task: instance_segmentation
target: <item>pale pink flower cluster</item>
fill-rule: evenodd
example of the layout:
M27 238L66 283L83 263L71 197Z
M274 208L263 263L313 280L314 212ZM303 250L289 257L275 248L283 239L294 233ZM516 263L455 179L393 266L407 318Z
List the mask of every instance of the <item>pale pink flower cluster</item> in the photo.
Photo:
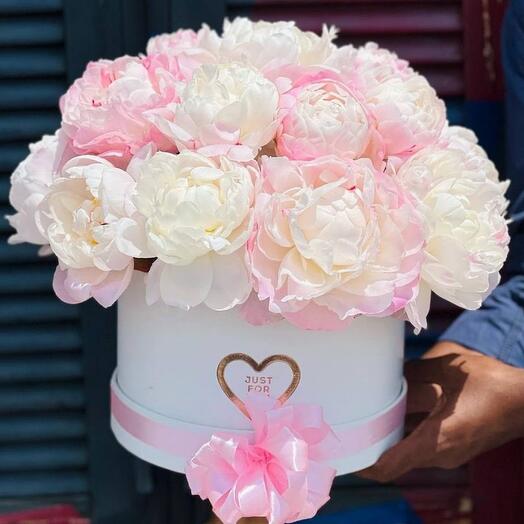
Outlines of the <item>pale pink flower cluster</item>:
M12 175L11 203L17 212L8 218L16 231L10 242L32 242L57 255L58 266L54 282L56 292L65 302L76 303L92 297L106 307L115 302L128 286L136 264L150 269L145 278L147 300L187 309L202 304L219 311L239 306L247 321L258 324L284 318L304 329L341 329L359 315L407 317L418 330L425 326L432 292L464 308L477 308L497 283L509 241L505 218L507 184L499 182L498 173L470 131L448 126L444 105L426 79L394 54L373 44L336 47L336 29L324 27L321 35L302 31L292 22L256 22L241 18L225 22L222 36L204 25L199 31L183 30L150 39L145 55L92 62L61 99L62 125L54 136L44 136Z

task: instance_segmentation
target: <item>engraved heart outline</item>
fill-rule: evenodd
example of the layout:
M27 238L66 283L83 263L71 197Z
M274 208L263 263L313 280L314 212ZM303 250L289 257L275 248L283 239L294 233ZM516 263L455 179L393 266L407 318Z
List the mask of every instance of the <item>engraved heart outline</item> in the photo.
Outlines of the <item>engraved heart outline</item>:
M244 353L233 353L224 357L219 363L216 370L217 380L223 392L234 405L249 419L251 418L244 402L236 395L227 382L225 378L225 371L229 364L236 361L241 361L249 365L258 374L275 362L282 362L288 365L292 373L292 379L290 384L282 394L277 399L282 406L291 397L296 390L301 380L301 373L300 368L296 361L287 355L278 354L267 357L260 362L258 362L250 356Z

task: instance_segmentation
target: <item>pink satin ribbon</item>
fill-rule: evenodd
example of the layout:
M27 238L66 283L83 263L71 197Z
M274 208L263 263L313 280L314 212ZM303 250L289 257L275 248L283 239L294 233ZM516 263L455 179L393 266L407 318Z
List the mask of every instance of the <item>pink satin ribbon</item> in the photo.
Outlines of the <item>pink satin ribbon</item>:
M123 429L137 439L150 446L166 453L188 459L210 438L211 434L203 427L192 430L173 427L142 414L130 407L131 402L127 403L120 398L121 393L112 387L111 394L112 416ZM385 438L402 425L405 411L405 398L400 402L396 403L391 409L370 420L340 429L334 428L341 443L339 457L356 454L372 446Z
M216 432L211 434L210 428L199 426L173 427L155 418L146 416L134 409L133 403L119 390L115 380L112 386L112 416L121 428L143 443L170 455L185 459L187 476L192 493L210 501L214 511L224 524L236 524L242 517L265 516L270 524L283 524L313 517L321 506L327 502L336 470L329 466L329 461L357 453L381 441L402 425L405 408L405 395L388 410L370 420L341 428L336 432L325 422L321 406L306 404L282 406L278 401L261 396L250 397L245 402L253 430L244 432Z
M216 515L226 524L235 524L244 517L264 517L272 524L284 524L314 517L320 507L329 500L332 483L337 471L325 462L337 453L340 443L330 427L324 420L321 406L312 405L282 405L276 400L261 396L254 396L245 400L246 409L253 426L252 435L213 434L210 440L199 449L187 464L186 474L192 493L210 501Z

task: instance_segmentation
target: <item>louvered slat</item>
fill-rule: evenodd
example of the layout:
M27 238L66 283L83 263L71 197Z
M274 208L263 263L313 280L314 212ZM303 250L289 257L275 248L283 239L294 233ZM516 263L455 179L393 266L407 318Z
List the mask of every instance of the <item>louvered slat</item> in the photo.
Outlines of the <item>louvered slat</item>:
M59 79L38 79L30 82L18 80L4 80L0 86L0 109L18 109L41 108L51 108L56 109L57 100L64 91L63 81Z
M350 34L355 35L374 33L381 34L430 33L441 32L447 33L460 32L462 28L461 21L461 7L459 3L453 4L426 4L422 9L418 9L411 3L404 6L402 2L390 3L377 2L380 6L371 3L361 4L355 2L337 3L330 5L326 2L305 5L299 10L293 5L270 6L266 9L263 5L255 4L253 14L258 18L263 18L270 21L276 21L284 19L296 19L303 30L319 31L319 21L336 24L342 35Z
M255 6L270 6L293 5L298 10L302 9L305 6L318 4L318 0L228 0L227 3L230 8L247 7L251 8ZM360 4L407 4L421 3L428 4L443 4L456 3L456 0L326 0L323 5L327 8L334 5L341 4L345 5Z
M55 17L36 18L32 19L26 17L8 18L0 21L0 46L27 45L50 45L62 43L63 37L63 24L61 18L57 16Z
M17 383L34 382L67 381L82 378L83 369L80 355L54 355L38 356L26 355L22 358L15 356L4 356L0 357L0 385Z
M460 39L454 34L436 34L422 35L414 33L407 33L409 34L380 35L380 41L381 45L388 49L393 49L403 58L407 60L414 65L423 64L437 65L454 64L463 64L463 49ZM349 39L342 36L340 42L356 45L364 45L369 39L369 37L351 36Z
M0 79L9 78L29 78L47 76L61 76L65 74L65 58L62 50L57 48L42 49L34 48L20 48L18 49L0 49Z
M43 497L55 497L63 502L87 501L88 493L84 376L78 309L60 302L52 293L52 280L56 259L39 257L37 246L22 245L11 246L5 243L12 230L3 216L12 212L8 202L9 175L28 154L28 143L38 141L42 134L53 133L60 123L58 100L66 88L65 77L64 18L61 0L0 0L0 509L9 505L29 506L40 504Z
M4 112L0 116L0 141L24 140L29 141L59 127L60 123L60 118L56 111L42 111L34 112L19 111L15 112Z
M0 474L0 497L10 498L17 497L36 497L58 495L73 495L85 493L88 489L88 485L86 477L82 470L78 472L60 472L38 473L20 473L16 474L10 473L4 474Z
M80 350L81 342L77 326L73 324L69 325L62 323L59 325L30 326L22 330L15 326L0 327L0 354L17 353L15 354L28 353L56 352Z
M0 473L5 472L53 470L75 469L87 466L87 455L84 442L74 443L69 443L28 445L12 444L0 447Z
M12 210L10 207L6 206L0 206L0 233L11 233L12 231L7 219L6 216L12 214Z
M33 245L23 243L23 244L8 245L5 239L0 239L0 264L34 262L40 260L38 253L38 247ZM8 190L7 186L4 191L3 184L0 184L0 202L7 200ZM4 185L8 186L7 181Z
M49 290L55 269L54 259L50 265L47 260L43 260L37 265L17 265L7 268L0 277L0 294L45 292Z
M62 0L0 0L0 14L8 15L13 14L34 14L54 12L60 12L63 6Z
M13 386L5 386L0 389L0 414L29 412L76 410L83 408L85 401L85 395L82 385L78 384L37 384L24 386L17 385Z
M7 201L10 186L8 177L1 177L0 175L0 203ZM3 240L0 240L0 244L3 245Z
M0 139L0 172L8 173L12 172L20 161L22 161L29 152L27 142L21 143L7 143L2 144Z
M0 297L0 325L19 324L30 324L36 322L62 322L66 320L73 320L78 318L78 309L57 300L55 296L32 296L20 297L15 295L8 297Z
M52 413L28 415L15 415L0 418L0 445L2 446L7 443L28 442L45 442L56 440L80 439L85 437L86 427L83 413Z

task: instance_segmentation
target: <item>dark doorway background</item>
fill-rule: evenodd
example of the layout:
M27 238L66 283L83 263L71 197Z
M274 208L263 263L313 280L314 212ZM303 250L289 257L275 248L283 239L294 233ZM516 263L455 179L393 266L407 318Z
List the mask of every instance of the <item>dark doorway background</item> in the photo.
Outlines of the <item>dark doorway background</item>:
M502 76L499 58L499 32L505 4L499 0L229 0L0 0L0 216L8 212L9 175L27 153L27 144L59 127L58 98L91 60L143 52L149 36L183 27L198 28L203 21L219 30L224 17L242 15L272 20L295 19L302 29L318 30L323 22L341 27L340 41L358 44L371 39L396 51L427 76L447 102L450 122L474 128L488 153L502 168L503 144ZM51 283L54 262L39 259L33 246L6 246L10 231L6 220L0 218L0 515L11 510L60 502L71 503L98 524L201 524L208 518L208 507L189 496L184 478L136 460L117 445L109 429L109 379L115 366L116 309L105 310L92 303L74 307L60 303L52 294ZM524 511L517 504L504 502L506 493L522 494L524 461L521 445L515 444L478 461L473 467L443 472L419 472L405 478L395 487L382 487L347 476L337 480L328 512L376 501L394 500L404 495L429 521L440 524L470 517L473 504L475 524L493 523L518 524ZM406 339L408 356L415 357L429 347L457 312L437 301L427 333ZM486 477L504 479L486 489Z

